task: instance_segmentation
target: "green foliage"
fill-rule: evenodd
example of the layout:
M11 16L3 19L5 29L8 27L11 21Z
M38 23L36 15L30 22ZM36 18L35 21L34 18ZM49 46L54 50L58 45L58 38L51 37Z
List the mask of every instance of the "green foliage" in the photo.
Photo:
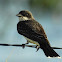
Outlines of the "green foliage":
M57 4L59 0L30 0L30 5L33 7L37 7L35 6L46 8L50 9L48 8L52 8L56 7Z

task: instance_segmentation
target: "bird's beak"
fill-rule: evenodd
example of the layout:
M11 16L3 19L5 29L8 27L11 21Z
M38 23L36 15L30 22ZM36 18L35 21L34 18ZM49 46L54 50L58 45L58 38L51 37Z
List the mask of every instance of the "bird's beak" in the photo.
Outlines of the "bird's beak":
M16 16L21 17L22 15L21 14L17 14Z

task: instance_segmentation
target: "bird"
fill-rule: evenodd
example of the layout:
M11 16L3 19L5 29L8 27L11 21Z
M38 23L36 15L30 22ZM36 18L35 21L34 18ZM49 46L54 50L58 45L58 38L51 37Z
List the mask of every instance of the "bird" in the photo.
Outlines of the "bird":
M20 35L24 36L24 37L27 41L26 45L27 44L32 43L36 45L37 50L38 52L39 48L41 48L46 56L46 57L51 58L55 57L60 58L60 57L53 49L50 44L46 34L41 24L35 20L31 12L27 10L22 10L15 16L19 17L19 22L17 24L17 30Z

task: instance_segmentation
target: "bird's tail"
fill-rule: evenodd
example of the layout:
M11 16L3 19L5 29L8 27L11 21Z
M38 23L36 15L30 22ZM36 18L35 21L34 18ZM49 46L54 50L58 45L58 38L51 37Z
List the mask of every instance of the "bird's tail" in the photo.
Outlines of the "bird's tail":
M46 45L40 45L40 48L44 51L45 55L49 58L52 57L56 57L60 58L60 56L51 48L49 44L44 44Z

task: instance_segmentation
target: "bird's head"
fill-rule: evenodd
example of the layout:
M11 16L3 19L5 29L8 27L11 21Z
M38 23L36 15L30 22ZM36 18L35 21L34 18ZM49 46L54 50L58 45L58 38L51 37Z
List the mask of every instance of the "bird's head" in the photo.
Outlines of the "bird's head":
M19 12L16 16L20 17L19 18L19 21L22 21L34 19L31 12L30 12L26 10L23 10Z

